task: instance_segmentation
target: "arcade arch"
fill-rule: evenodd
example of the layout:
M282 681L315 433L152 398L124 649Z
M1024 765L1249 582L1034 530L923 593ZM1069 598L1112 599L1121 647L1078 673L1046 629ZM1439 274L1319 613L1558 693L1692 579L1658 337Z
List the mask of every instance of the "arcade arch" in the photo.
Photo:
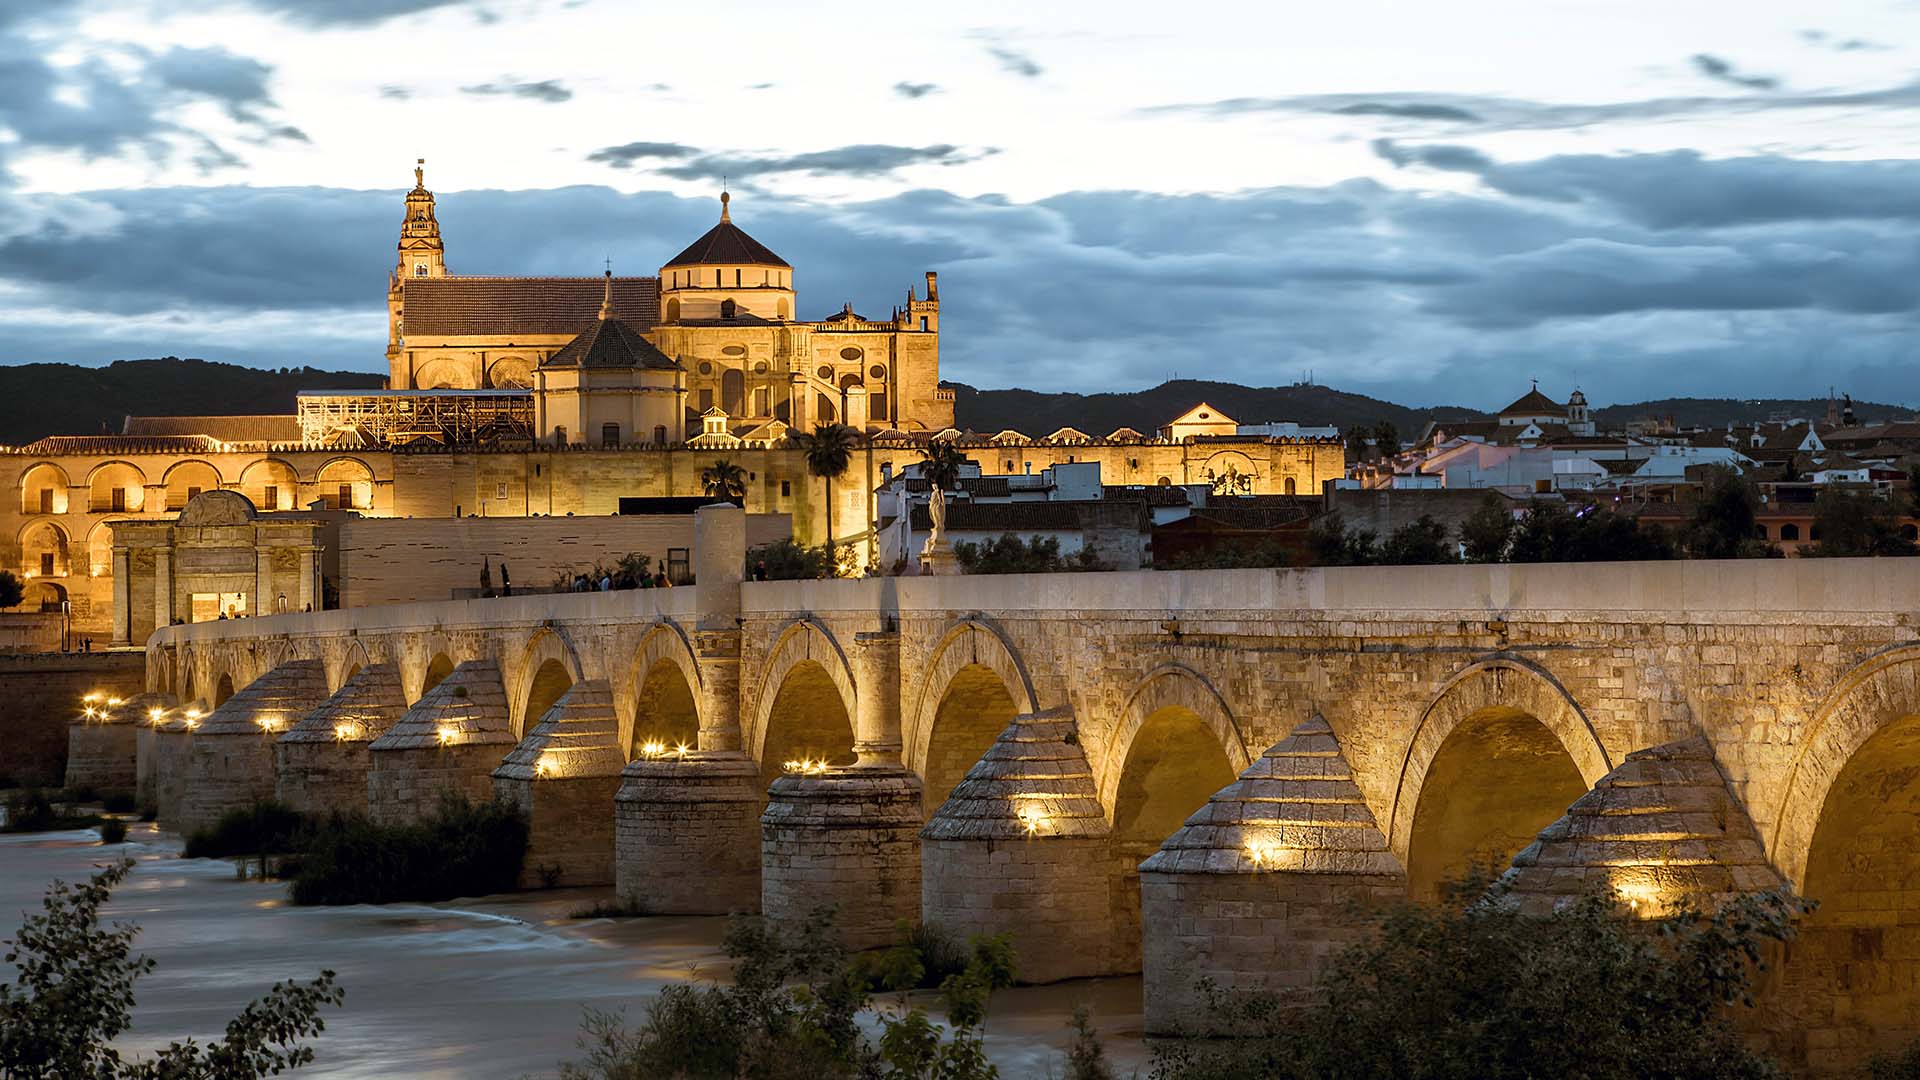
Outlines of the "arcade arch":
M23 529L20 539L22 565L29 577L65 577L70 575L70 540L64 528L52 521L38 521L30 524Z
M104 463L92 470L88 479L90 512L130 512L143 510L145 499L145 478L143 472L129 463L116 461Z
M218 490L223 482L216 468L208 462L196 459L189 459L177 463L168 469L162 478L166 489L166 510L179 511L185 509L189 500L203 492Z
M372 509L374 502L374 472L366 463L356 458L344 457L330 460L320 468L317 481L327 509Z
M240 491L262 512L288 511L298 507L298 478L296 470L289 464L279 459L268 458L253 462L243 470L240 480Z
M20 483L21 493L21 514L62 514L68 512L70 480L64 469L50 462L39 462L23 472Z

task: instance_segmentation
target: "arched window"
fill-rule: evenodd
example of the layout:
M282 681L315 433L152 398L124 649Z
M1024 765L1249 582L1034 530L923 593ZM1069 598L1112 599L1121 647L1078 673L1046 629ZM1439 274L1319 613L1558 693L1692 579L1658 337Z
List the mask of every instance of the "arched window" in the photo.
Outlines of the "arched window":
M617 447L620 443L620 426L616 423L607 423L602 425L601 436L602 446L606 448Z
M1767 526L1763 523L1758 523L1756 527L1758 538L1763 539L1768 539L1768 534Z
M679 320L680 310L680 302L677 297L668 300L666 307L666 321L673 322Z
M1800 530L1798 525L1794 523L1787 523L1780 526L1779 533L1779 539L1784 541L1788 540L1797 542L1800 538Z
M1166 476L1160 476L1157 481L1157 485L1163 487L1170 486L1171 484L1170 478Z
M557 425L554 430L554 441L556 445L564 447L568 442L568 432L566 427Z
M667 427L664 425L656 425L654 429L654 436L653 440L656 446L663 446L667 445Z
M1284 486L1284 491L1286 495L1296 495L1296 479L1292 477L1288 477L1285 481Z
M415 271L415 276L421 278L428 276L428 266L424 263L416 264Z
M720 305L720 317L723 319L734 319L736 316L736 304L734 300L730 298L722 301Z

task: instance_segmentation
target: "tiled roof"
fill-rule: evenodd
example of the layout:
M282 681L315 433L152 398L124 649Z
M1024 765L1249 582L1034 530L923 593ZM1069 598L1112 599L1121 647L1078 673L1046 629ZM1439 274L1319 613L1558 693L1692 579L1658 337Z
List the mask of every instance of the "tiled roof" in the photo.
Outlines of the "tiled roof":
M543 368L570 367L603 368L643 368L673 370L679 366L630 325L616 318L595 320L593 325L539 365Z
M982 477L963 477L957 480L957 489L976 497L1009 497L1011 493L1011 486L1008 478L1004 476L984 476ZM906 488L909 492L917 494L929 492L931 488L930 482L922 477L907 477L905 481Z
M1186 487L1178 485L1137 485L1133 486L1103 485L1103 499L1144 499L1149 506L1185 506L1189 504L1189 494Z
M1003 503L949 502L946 511L946 528L948 532L1001 532L1078 531L1083 527L1076 504L1065 502L1030 501ZM917 504L912 511L912 530L922 532L931 530L931 520L927 506Z
M410 339L468 335L539 335L578 334L595 322L603 300L604 280L598 277L562 278L447 277L406 279L403 287L404 333ZM615 317L643 330L659 323L659 282L655 277L613 279Z
M220 441L201 435L135 437L106 435L102 436L50 436L34 441L19 449L23 453L34 455L144 454L186 454L219 452Z
M370 665L359 670L334 694L307 715L277 741L283 743L368 743L382 735L403 716L407 709L397 665L388 663Z
M791 268L790 264L728 220L724 219L666 264L666 268L702 265L761 265Z
M1517 415L1526 416L1566 416L1566 410L1564 406L1553 401L1535 388L1500 411L1499 416Z
M121 435L131 437L202 435L225 442L242 443L296 443L302 440L298 417L293 414L260 414L227 416L125 416Z

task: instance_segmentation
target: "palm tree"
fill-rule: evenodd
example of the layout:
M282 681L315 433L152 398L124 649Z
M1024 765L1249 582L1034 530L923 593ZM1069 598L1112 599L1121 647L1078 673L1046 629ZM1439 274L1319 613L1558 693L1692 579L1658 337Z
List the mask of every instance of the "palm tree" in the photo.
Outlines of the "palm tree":
M934 441L921 451L923 456L922 473L930 484L944 491L957 487L961 467L969 462L952 439Z
M826 511L827 541L830 548L834 542L832 518L832 479L846 472L861 437L852 427L838 422L819 424L811 434L803 433L789 437L802 450L808 473L826 480Z
M706 496L711 499L737 502L744 499L746 488L745 471L738 465L722 458L703 471L701 476Z

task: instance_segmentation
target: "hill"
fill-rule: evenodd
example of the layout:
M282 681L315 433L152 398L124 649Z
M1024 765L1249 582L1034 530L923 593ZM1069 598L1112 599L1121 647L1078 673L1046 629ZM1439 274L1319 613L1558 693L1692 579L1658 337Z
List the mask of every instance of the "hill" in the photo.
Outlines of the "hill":
M1594 419L1601 429L1622 428L1634 420L1672 416L1679 426L1724 427L1731 423L1783 419L1825 420L1828 409L1827 399L1725 399L1669 398L1630 404L1619 404L1593 410ZM1909 419L1915 411L1903 406L1855 400L1853 411L1861 424Z
M115 362L100 368L63 364L30 364L0 367L0 444L20 445L51 434L94 434L119 431L125 415L200 415L293 414L296 393L300 389L379 389L385 381L381 374L325 371L309 368L266 370L200 360L167 358Z
M1243 424L1293 420L1304 425L1346 427L1389 420L1405 438L1414 438L1429 419L1474 417L1479 411L1453 406L1413 408L1361 395L1308 384L1262 388L1200 380L1174 380L1146 390L1098 394L1044 393L1019 389L979 390L965 384L947 383L955 392L956 427L988 433L1011 428L1037 438L1068 425L1098 437L1126 425L1149 434L1204 399Z

